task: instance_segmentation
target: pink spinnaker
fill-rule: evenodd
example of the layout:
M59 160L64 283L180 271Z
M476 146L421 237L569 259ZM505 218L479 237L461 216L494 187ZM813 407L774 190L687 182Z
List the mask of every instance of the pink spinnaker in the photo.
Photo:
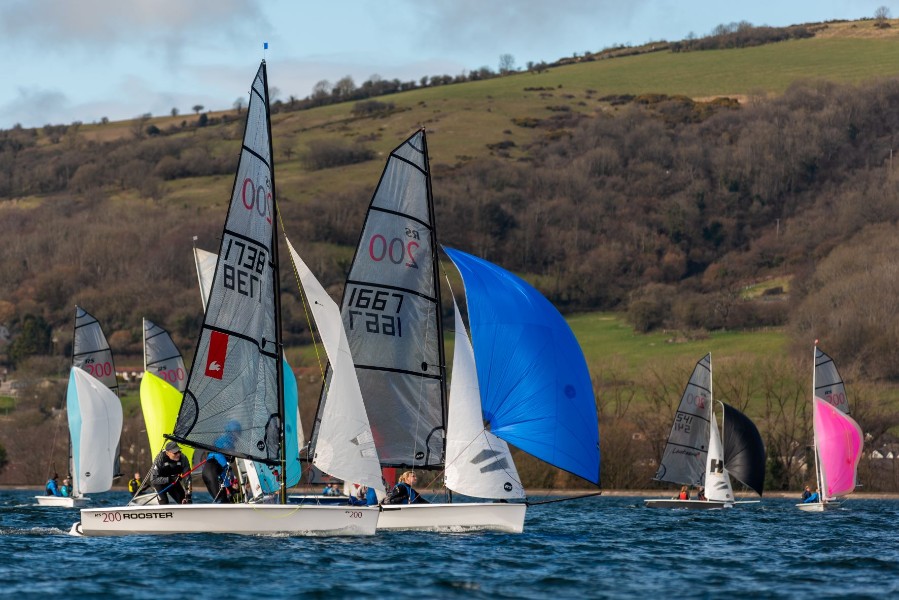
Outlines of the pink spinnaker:
M821 471L821 479L826 499L851 493L856 488L856 473L863 446L863 435L860 427L852 418L821 398L815 396L813 406L813 413L815 436Z

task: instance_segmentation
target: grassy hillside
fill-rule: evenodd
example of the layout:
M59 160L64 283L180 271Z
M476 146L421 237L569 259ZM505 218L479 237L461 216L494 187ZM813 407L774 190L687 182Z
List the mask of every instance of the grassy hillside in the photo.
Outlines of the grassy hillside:
M659 52L554 67L542 73L526 72L488 80L425 88L377 98L397 105L394 114L373 120L352 116L353 102L295 112L285 112L272 116L278 185L290 199L305 199L325 193L339 193L357 189L370 190L377 181L383 162L371 161L357 165L311 172L304 168L303 155L310 141L339 138L350 140L363 137L382 157L420 125L429 129L432 166L439 169L492 154L486 145L508 139L517 143L509 153L511 160L528 155L527 146L545 134L541 131L514 126L512 118L550 118L557 112L548 107L567 106L570 110L592 115L616 109L601 99L609 95L654 93L701 98L779 94L797 80L812 78L848 83L899 74L899 26L886 30L875 30L870 22L832 24L812 38L750 48L679 53ZM230 190L231 177L225 176L171 184L165 201L200 203L223 201ZM85 126L81 130L86 139L112 139L131 136L133 121ZM176 117L161 117L152 120L161 130L185 120L196 121L195 114ZM232 124L223 145L236 148L241 129L239 124ZM277 84L277 63L270 64L270 79ZM855 37L870 29L879 37ZM210 112L213 117L234 111Z

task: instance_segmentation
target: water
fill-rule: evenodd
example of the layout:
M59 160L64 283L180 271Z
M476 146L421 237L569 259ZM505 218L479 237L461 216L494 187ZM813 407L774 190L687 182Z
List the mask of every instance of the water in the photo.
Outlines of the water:
M262 537L229 535L138 536L118 538L77 538L66 534L78 515L76 510L31 506L33 491L0 491L0 577L2 593L11 596L135 598L144 593L167 598L250 597L358 597L405 596L427 598L690 598L876 598L880 600L899 594L899 500L849 500L842 510L815 515L796 510L792 500L770 499L725 511L686 511L643 508L641 498L604 497L529 507L523 534L386 532L367 538ZM126 503L127 493L103 493L100 505Z

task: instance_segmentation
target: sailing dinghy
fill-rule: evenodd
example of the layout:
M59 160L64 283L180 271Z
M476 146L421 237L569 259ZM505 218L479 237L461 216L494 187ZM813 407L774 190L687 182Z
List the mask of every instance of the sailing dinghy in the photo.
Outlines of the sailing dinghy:
M282 373L284 389L285 427L286 448L285 457L286 487L290 488L299 483L302 473L302 467L299 457L300 450L305 444L305 437L299 416L299 401L297 380L284 355ZM265 464L245 459L237 459L237 473L246 491L246 500L252 502L274 502L272 495L279 493L280 481L275 468ZM193 246L193 254L197 272L203 309L205 310L212 288L218 255Z
M271 129L266 64L263 60L253 81L242 148L201 333L176 424L169 438L183 444L279 467L279 473L285 473L285 427L278 249L277 244L278 217L272 161ZM142 534L209 533L313 535L374 535L379 513L378 507L285 505L285 488L282 480L278 504L198 504L113 507L81 510L81 522L73 530L87 536ZM222 438L229 438L229 447L222 447Z
M800 510L808 512L820 512L841 507L841 498L853 492L857 482L857 468L863 450L863 434L857 422L849 416L849 406L843 382L831 357L819 350L816 341L814 355L813 386L813 421L815 466L818 498L812 502L803 502L796 505Z
M111 488L116 469L123 416L121 403L116 393L117 384L111 351L98 320L77 305L73 345L73 363L68 384L66 403L70 443L69 469L72 480L72 491L69 497L49 496L35 496L39 506L82 507L90 500L85 494L106 492Z
M384 505L378 529L487 529L522 532L526 504L505 501L523 498L524 492L502 436L530 453L597 483L599 478L598 430L593 392L583 355L563 319L536 290L495 266L458 251L451 253L466 278L470 308L483 305L484 315L494 311L509 319L499 329L472 317L475 355L482 351L475 376L474 358L459 358L467 339L463 325L457 327L456 362L453 374L453 396L448 405L435 225L426 135L421 129L392 151L371 202L345 286L341 314L382 469L446 470L447 486L461 494L503 501ZM321 416L331 402L323 392L312 433L311 453L314 458L321 452ZM488 355L490 345L516 358L504 365L493 364ZM530 419L529 411L543 415L543 431L520 429ZM484 276L497 286L495 298L475 281ZM549 319L550 309L558 318L551 325L526 321L536 315ZM576 407L577 417L562 423L554 419L572 416L560 407ZM453 428L459 421L457 443L447 425L448 411ZM560 369L554 355L575 357ZM466 395L477 404L474 410L461 407ZM334 376L329 365L325 390ZM570 438L578 440L567 447L561 440ZM484 372L480 393L475 387ZM481 413L483 397L489 401ZM497 309L486 308L495 300Z
M705 499L644 499L645 506L652 508L676 508L701 510L731 508L736 504L730 479L732 475L761 496L763 492L766 456L763 442L757 429L750 419L738 410L723 402L718 402L723 412L721 436L719 432L713 404L711 353L697 363L681 399L655 480L695 487L704 487Z

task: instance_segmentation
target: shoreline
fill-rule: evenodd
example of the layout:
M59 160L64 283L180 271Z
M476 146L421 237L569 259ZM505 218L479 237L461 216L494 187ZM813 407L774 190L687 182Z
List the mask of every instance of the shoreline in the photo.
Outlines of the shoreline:
M670 498L676 496L677 490L641 489L637 490L601 490L601 496L616 497L651 498ZM527 490L527 497L554 496L559 497L574 496L595 496L598 490L585 488L583 489L535 489ZM870 499L899 500L899 493L893 492L855 492L848 497L854 499ZM774 498L799 500L802 490L782 491L765 492L763 499ZM16 491L33 491L40 494L43 490L43 486L7 484L0 484L0 492L5 490ZM287 493L310 493L314 494L320 492L320 486L304 486L290 488ZM736 494L737 500L745 500L758 499L753 493ZM127 488L123 486L115 486L109 491L118 492L127 492ZM425 489L421 489L422 494L435 493Z

